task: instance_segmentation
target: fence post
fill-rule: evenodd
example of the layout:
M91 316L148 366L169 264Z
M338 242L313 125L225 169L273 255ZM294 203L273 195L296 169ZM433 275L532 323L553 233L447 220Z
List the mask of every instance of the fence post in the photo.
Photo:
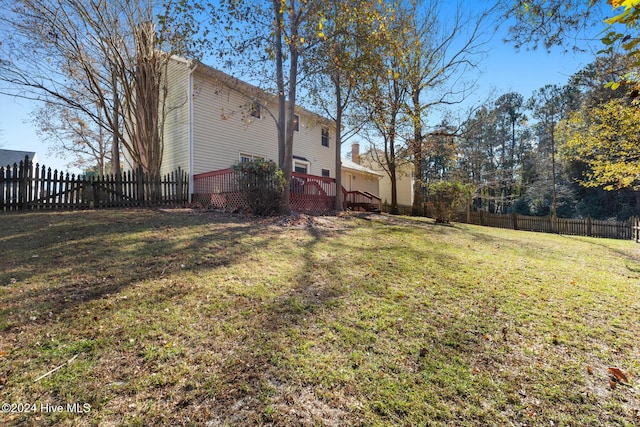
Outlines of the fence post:
M183 171L184 197L185 203L189 203L191 202L190 197L190 191L194 190L190 190L191 178L188 172L187 171Z
M33 161L27 156L25 156L25 191L24 210L28 209L34 197L33 184Z
M591 237L592 235L592 219L589 214L588 218L587 216L586 228L586 232L587 236Z
M176 189L176 199L177 203L184 203L184 182L183 180L184 176L183 172L179 166L176 173L177 188Z
M5 200L6 196L5 185L5 169L4 167L0 167L0 212L4 211Z
M26 156L24 161L19 162L19 173L18 171L19 177L18 183L19 189L19 204L18 209L22 210L26 210L27 206L27 180L26 171L27 167L26 165L28 161L28 156Z
M140 204L144 204L145 196L144 174L142 166L137 167L135 173L136 178L135 178L137 189L137 200Z
M518 224L517 213L514 212L512 215L512 218L513 230L518 230Z

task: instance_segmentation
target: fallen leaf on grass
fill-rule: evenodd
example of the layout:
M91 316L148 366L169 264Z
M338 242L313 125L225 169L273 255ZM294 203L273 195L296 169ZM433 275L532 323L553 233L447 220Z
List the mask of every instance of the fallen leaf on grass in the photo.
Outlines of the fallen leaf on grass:
M591 366L587 366L587 372L589 375L593 375L593 368Z
M629 383L629 381L626 375L625 375L623 371L616 367L609 367L608 369L609 371L613 376L617 382L624 383Z

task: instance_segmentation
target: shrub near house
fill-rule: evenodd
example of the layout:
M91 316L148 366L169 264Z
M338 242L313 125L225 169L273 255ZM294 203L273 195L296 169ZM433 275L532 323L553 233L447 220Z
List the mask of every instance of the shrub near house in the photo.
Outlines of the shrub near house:
M284 184L284 176L282 171L273 161L257 159L252 161L236 163L233 167L234 170L240 172L239 177L239 183L241 191L246 197L247 204L251 213L255 215L267 215L278 214L282 212L281 196Z

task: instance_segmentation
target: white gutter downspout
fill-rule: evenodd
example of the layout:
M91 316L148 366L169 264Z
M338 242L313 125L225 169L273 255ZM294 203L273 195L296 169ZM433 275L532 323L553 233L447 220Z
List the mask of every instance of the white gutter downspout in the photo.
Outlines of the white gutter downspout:
M189 65L190 71L189 71L188 94L188 142L189 164L189 194L191 200L194 193L194 178L193 180L194 172L193 145L193 126L194 128L193 120L194 116L193 109L193 97L194 93L193 86L193 73L199 64L197 62L192 60Z

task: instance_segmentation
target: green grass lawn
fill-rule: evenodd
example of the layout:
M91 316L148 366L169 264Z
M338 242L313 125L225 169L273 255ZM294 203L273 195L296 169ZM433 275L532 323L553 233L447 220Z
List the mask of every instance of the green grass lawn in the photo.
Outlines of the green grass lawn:
M549 426L640 425L640 316L640 245L632 242L528 233L463 225L439 226L430 221L387 216L299 217L258 220L191 210L107 210L97 211L0 215L0 404L0 425L151 425L238 426L256 425ZM628 384L613 381L609 367L619 367L628 377Z

